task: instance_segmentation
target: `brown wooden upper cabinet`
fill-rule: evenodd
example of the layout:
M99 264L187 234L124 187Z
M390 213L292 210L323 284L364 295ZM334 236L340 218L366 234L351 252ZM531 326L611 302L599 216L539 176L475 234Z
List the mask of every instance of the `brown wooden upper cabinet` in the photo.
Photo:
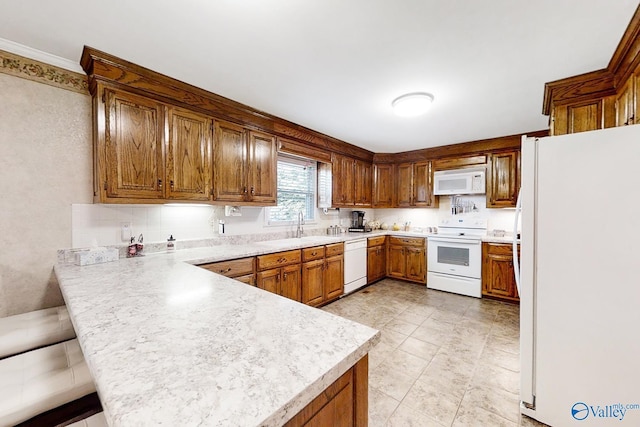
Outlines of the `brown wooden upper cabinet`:
M487 207L493 208L506 207L515 207L516 205L520 183L520 150L512 150L502 152L490 153L487 160Z
M390 208L394 206L395 186L395 181L394 164L374 164L373 169L373 193L372 204L374 208Z
M615 101L613 96L604 98L591 100L565 105L558 105L553 107L551 129L553 135L558 135L588 131L606 128L614 126L615 122Z
M168 109L169 139L167 146L167 198L173 200L188 200L207 201L211 199L212 176L212 118L186 110L172 107Z
M431 160L422 162L408 163L401 163L396 166L396 184L397 206L402 207L438 207L437 201L433 193L433 173Z
M214 174L214 200L249 205L257 205L261 206L276 205L277 179L277 151L276 138L270 134L246 129L240 125L219 121L215 121L214 162L216 166Z
M640 119L638 119L638 110L640 107L640 70L638 70L628 78L626 82L618 91L615 102L616 122L616 126L622 126L640 123Z
M338 154L332 154L332 206L337 207L371 207L372 183L372 164L366 162L361 160Z
M95 143L95 195L98 202L107 203L161 202L165 200L196 201L209 201L212 183L211 167L212 119L208 116L164 104L143 96L99 85L102 96L96 98L97 133ZM165 125L168 130L165 136Z

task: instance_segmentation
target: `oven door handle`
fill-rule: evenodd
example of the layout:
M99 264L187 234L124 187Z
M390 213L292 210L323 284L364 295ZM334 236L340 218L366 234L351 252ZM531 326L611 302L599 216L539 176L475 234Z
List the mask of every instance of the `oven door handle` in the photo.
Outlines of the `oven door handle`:
M428 241L437 242L451 243L462 244L481 245L481 240L471 239L449 238L441 237L428 237Z

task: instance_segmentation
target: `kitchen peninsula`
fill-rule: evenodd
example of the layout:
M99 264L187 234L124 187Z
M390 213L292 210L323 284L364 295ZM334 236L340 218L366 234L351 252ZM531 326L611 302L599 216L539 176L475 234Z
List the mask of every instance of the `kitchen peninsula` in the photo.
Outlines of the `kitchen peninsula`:
M81 267L66 263L57 263L55 270L80 343L110 425L250 425L273 426L306 420L317 415L350 417L356 425L367 425L367 354L379 340L379 331L235 281L189 264L220 259L220 248L200 248L158 254Z

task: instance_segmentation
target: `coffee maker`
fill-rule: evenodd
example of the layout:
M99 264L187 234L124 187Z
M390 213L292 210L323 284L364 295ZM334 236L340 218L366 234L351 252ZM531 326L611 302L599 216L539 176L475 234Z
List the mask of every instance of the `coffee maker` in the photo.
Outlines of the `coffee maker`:
M367 231L371 231L371 228L364 225L364 219L365 211L352 211L351 227L347 231L363 232Z

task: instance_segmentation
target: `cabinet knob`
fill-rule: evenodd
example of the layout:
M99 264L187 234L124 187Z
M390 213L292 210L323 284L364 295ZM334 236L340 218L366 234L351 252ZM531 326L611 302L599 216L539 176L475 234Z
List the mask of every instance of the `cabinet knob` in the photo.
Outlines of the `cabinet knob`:
M250 192L252 196L253 195L255 194L254 187L255 186L251 186Z
M287 276L287 273L284 273L283 275L283 279L286 280Z
M247 187L245 187L247 186L243 187L243 193L246 194L247 194Z
M158 179L158 188L161 189L162 189L162 180L160 179Z
M174 185L174 181L172 180L170 180L170 187L173 191Z

